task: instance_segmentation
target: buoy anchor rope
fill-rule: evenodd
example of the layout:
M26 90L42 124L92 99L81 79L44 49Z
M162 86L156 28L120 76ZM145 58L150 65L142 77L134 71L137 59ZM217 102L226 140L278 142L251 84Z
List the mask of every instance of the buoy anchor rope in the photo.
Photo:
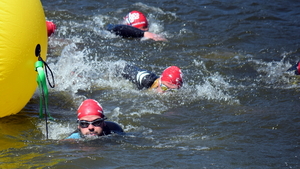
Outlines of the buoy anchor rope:
M35 64L35 70L37 73L37 81L39 90L41 95L40 100L39 117L41 118L45 117L46 124L46 136L48 140L48 117L50 121L55 119L48 113L48 90L46 82L46 76L49 86L52 88L56 87L55 86L53 73L48 65L40 56L41 48L39 44L36 47L35 54L37 58L38 56L38 60ZM47 70L49 69L52 79L52 83L50 83ZM43 114L43 109L44 111L45 116ZM44 64L45 66L45 72L44 69Z

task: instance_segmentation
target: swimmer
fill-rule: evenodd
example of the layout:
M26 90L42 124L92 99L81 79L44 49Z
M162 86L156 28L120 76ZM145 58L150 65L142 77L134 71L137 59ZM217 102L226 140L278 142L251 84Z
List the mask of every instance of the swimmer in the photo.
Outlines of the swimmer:
M70 139L91 138L96 138L114 133L118 133L119 134L123 133L123 129L116 123L108 121L104 121L107 119L104 114L102 106L95 100L91 99L86 99L88 100L83 101L79 107L77 111L77 121L78 125L77 130L65 139Z
M167 41L167 40L164 36L153 33L148 31L149 30L148 23L147 19L143 13L138 11L132 11L124 17L126 24L116 24L118 25L113 24L109 24L107 27L107 29L108 31L124 38L143 38L143 37L147 38L152 39L155 41Z
M56 26L53 22L49 21L46 21L47 31L47 33L48 37L52 35L55 31L56 30Z
M171 92L176 91L182 87L183 85L183 75L180 68L176 66L171 66L167 68L162 72L161 76L157 76L155 73L136 67L137 66L127 64L124 68L121 74L123 77L129 80L136 85L139 90L144 89L154 90L155 91L159 93L163 93L171 91Z

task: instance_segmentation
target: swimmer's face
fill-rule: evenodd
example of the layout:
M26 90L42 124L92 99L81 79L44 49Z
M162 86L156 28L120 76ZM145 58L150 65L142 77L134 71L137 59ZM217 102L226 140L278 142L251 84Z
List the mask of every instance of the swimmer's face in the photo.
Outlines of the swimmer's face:
M102 118L101 117L96 115L88 115L90 116L85 116L80 119L79 118L79 123L78 128L82 134L86 137L90 137L101 136L103 133L103 128L105 124L106 123L102 120L98 120Z
M171 91L172 92L177 91L179 88L179 86L166 81L161 81L160 80L159 85L156 89L157 92L159 93L163 93Z

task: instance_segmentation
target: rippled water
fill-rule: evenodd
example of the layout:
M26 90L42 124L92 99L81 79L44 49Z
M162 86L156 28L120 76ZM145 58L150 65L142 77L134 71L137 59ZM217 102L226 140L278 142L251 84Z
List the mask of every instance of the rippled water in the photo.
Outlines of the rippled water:
M285 71L300 59L300 2L295 0L285 0L245 1L237 0L167 1L163 0L155 2L147 0L140 2L121 0L102 2L95 0L67 1L59 0L54 1L42 0L47 19L57 24L57 32L49 38L48 63L55 75L56 87L50 90L49 103L49 111L56 121L49 123L49 140L46 139L45 121L38 118L39 96L38 91L21 113L0 119L0 152L0 168L217 168L300 168L300 142L300 106L299 102L300 92L299 87L300 77ZM97 140L78 142L66 142L61 140L76 128L76 110L80 102L87 98L93 98L101 103L109 120L119 123L128 134L124 136L109 136ZM176 65L183 69L185 83L183 89L174 94L160 95L145 91L139 91L129 82L116 75L117 67L125 63L133 63L140 67L160 74L167 66ZM146 14L150 23L150 31L166 36L169 42L158 42L143 39L137 40L119 38L105 31L105 26L110 23L118 23L130 10L140 10Z

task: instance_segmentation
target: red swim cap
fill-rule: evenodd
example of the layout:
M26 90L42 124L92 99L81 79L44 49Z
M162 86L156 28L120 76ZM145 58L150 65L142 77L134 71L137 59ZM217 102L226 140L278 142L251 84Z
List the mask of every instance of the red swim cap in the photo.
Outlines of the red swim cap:
M148 27L148 22L145 16L142 12L136 11L131 11L129 14L128 13L124 19L126 20L127 25L130 25L137 28L144 27Z
M47 31L48 37L55 32L56 26L53 22L50 21L46 21Z
M300 60L297 64L297 71L295 73L298 75L300 75Z
M166 81L179 86L178 87L178 88L182 87L183 83L183 75L180 68L176 66L171 66L167 68L163 71L163 72L161 76L161 81Z
M78 120L79 119L80 119L85 116L92 115L96 115L102 117L100 118L104 118L103 109L101 105L95 100L91 99L86 99L88 100L83 101L79 107L77 111Z

